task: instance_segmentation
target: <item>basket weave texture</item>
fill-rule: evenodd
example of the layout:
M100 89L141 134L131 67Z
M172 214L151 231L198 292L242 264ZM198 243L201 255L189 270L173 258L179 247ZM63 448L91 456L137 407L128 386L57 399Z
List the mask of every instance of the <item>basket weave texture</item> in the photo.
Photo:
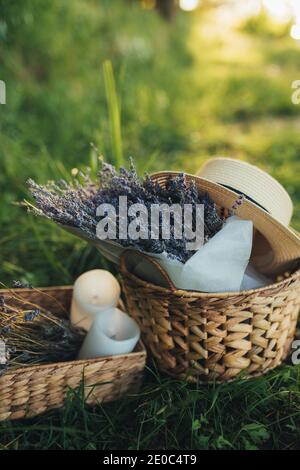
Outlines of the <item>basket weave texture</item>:
M20 368L6 373L0 377L0 420L24 418L39 414L53 408L57 408L63 406L69 390L79 387L84 378L84 393L87 404L96 404L115 400L126 394L138 391L146 359L146 351L140 342L134 353L128 354L103 357L95 359L66 362ZM57 303L53 301L53 297L69 311L72 295L72 287L63 287L45 288L38 291L30 289L17 289L18 297L42 306L58 316L64 316ZM0 295L11 297L11 291L0 290Z
M194 381L199 379L208 381L212 380L221 382L233 379L242 373L246 377L258 376L279 365L287 356L295 333L300 303L300 270L283 281L262 289L235 293L211 294L164 288L148 283L136 277L127 270L123 259L121 266L123 289L128 309L141 328L143 342L155 358L160 369L174 377Z

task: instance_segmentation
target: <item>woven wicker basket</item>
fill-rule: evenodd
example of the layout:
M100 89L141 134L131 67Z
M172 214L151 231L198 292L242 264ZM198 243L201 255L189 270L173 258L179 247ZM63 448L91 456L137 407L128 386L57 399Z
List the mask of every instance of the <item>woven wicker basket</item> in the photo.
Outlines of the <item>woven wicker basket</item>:
M128 310L138 323L142 331L142 339L147 348L156 359L160 369L174 377L194 381L198 379L204 380L225 381L233 379L242 372L245 377L258 376L277 366L286 358L294 336L300 304L300 271L296 272L287 279L266 288L236 293L210 294L165 288L157 286L139 279L128 271L123 257L121 261L122 282Z
M145 365L146 353L143 345L139 343L134 353L116 356L110 356L89 360L74 361L29 367L25 367L8 372L0 377L0 420L24 418L44 412L52 408L57 408L63 406L67 394L70 388L78 388L84 376L84 391L87 403L92 404L116 400L125 394L137 392ZM72 294L72 287L64 287L44 288L39 290L25 289L17 289L17 295L26 301L30 301L47 309L58 316L63 316L62 309L53 301L53 297L69 311ZM11 291L0 290L0 295L11 297Z

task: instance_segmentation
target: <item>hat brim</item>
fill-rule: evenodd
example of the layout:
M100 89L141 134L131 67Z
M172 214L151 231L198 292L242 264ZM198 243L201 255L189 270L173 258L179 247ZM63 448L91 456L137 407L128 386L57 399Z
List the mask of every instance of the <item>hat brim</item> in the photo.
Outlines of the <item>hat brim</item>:
M245 200L234 213L244 220L251 220L257 232L254 243L253 253L251 258L254 264L262 273L269 274L277 273L289 267L300 258L300 237L295 231L283 225L266 211L249 200ZM185 174L188 181L194 181L196 186L199 191L208 193L211 198L218 206L230 210L237 199L239 194L221 185L202 177L189 174ZM180 172L171 172L165 171L152 174L150 178L164 186L167 180L171 177L177 176Z

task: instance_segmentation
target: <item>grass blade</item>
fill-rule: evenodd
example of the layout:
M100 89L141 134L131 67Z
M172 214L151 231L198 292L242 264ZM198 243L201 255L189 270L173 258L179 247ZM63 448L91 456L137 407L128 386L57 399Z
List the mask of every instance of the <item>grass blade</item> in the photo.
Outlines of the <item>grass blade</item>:
M117 95L113 69L111 61L107 60L103 64L103 69L105 88L107 102L109 115L110 129L113 155L114 159L114 164L119 167L123 165L123 151L122 147L121 126L120 110L119 103Z

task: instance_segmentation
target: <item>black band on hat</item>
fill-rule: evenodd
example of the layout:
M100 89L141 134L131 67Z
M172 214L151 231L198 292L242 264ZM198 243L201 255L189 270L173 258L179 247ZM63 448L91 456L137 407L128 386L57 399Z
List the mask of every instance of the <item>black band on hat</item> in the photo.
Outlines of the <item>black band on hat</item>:
M237 189L230 186L224 184L218 183L219 184L224 187L230 190L246 197L246 199L253 203L262 209L266 212L269 213L269 211L264 207L256 201L250 197L246 194L241 191L237 190Z

